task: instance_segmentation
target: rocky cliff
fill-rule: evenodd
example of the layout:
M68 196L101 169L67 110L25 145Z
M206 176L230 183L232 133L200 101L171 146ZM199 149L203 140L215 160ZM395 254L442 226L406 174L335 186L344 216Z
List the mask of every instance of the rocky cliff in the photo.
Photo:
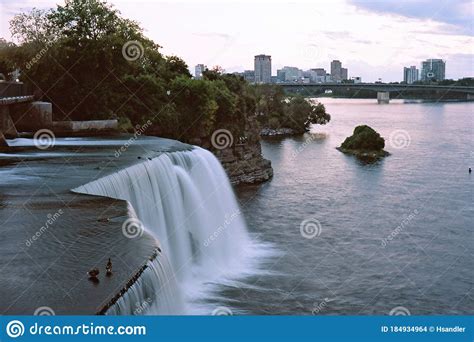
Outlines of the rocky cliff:
M273 170L270 161L263 158L261 148L260 128L258 123L252 116L246 120L244 133L244 137L231 137L234 143L225 148L216 148L216 144L212 144L211 139L201 139L192 142L212 151L220 161L225 169L230 180L233 185L244 184L253 184L265 182L273 177Z
M261 146L259 140L257 143L237 145L226 149L214 151L215 154L221 162L227 173L233 185L242 184L251 184L260 183L269 180L273 175L273 171L270 161L263 158L261 154Z

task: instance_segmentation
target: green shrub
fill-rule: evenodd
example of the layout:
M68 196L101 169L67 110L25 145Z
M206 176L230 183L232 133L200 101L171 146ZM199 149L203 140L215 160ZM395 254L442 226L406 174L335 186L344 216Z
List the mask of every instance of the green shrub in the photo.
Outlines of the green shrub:
M341 148L348 150L380 151L384 149L385 143L384 138L372 128L366 125L363 125L355 127L353 135L345 139L341 146Z

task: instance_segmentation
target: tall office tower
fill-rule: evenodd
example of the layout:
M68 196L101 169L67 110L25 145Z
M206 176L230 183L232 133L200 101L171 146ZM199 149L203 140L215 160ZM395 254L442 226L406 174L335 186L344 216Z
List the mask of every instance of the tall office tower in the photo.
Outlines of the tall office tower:
M195 67L195 78L197 79L201 79L203 75L203 73L206 69L207 67L203 64L197 64Z
M341 80L347 80L348 78L348 69L346 68L341 68Z
M256 55L254 59L255 82L258 83L271 83L271 56L262 54L260 55Z
M340 61L338 60L333 60L331 63L330 68L331 76L332 80L336 82L340 82L342 79L341 71L342 65Z
M403 81L408 84L411 84L419 80L419 70L415 67L417 66L412 66L408 67L404 67L404 74Z
M445 62L441 59L428 59L422 62L421 77L421 81L427 81L431 80L436 81L440 81L445 79Z

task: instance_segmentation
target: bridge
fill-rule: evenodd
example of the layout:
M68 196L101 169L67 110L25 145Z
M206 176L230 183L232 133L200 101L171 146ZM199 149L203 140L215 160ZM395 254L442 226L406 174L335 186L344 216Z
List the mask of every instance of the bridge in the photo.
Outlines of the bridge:
M334 90L338 89L351 90L367 90L377 92L377 99L379 103L388 103L390 99L390 92L394 92L401 93L406 91L415 92L436 92L443 94L450 92L465 94L467 100L474 100L474 87L470 86L438 85L401 84L373 83L293 83L277 83L286 90L295 92L307 90L319 90L323 92L327 90Z

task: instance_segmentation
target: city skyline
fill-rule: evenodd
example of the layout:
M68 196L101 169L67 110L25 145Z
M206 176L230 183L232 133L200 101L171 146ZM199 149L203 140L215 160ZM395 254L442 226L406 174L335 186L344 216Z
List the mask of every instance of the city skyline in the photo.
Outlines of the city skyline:
M297 66L285 66L277 71L275 76L271 71L272 56L263 54L254 55L254 69L241 72L232 72L241 76L249 82L254 83L337 83L345 81L351 81L355 83L362 83L362 76L352 75L349 73L348 68L343 68L341 60L332 60L330 63L330 68L327 72L324 67L314 67L306 70L302 69ZM420 70L416 65L404 66L402 72L401 79L395 83L401 82L409 84L420 81L424 82L429 81L441 81L446 80L446 61L439 58L429 58L420 62ZM210 67L203 64L197 64L194 68L193 76L197 79L202 78L202 72ZM377 78L378 82L384 81L380 78Z
M470 1L439 1L420 15L418 7L411 6L409 2L404 2L395 7L393 1L381 3L350 0L309 2L305 1L292 2L290 8L287 1L260 1L252 2L245 0L223 4L211 0L210 6L204 6L185 1L179 3L142 1L138 2L116 0L111 2L124 15L137 21L144 27L146 35L162 46L163 54L182 56L192 72L195 65L200 63L210 66L219 65L228 72L242 72L253 68L253 56L264 53L273 56L272 75L285 66L297 66L302 69L321 68L329 70L330 61L337 59L343 61L345 67L349 69L349 76L361 76L364 81L375 81L382 77L383 82L400 81L403 76L403 67L414 65L421 69L420 61L432 58L440 58L449 62L445 77L455 79L474 76L473 55L474 40L471 27L466 19L472 12ZM15 14L33 7L47 8L55 5L57 1L41 1L21 0L14 3L1 3L2 22L0 26L0 37L11 39L7 23Z

